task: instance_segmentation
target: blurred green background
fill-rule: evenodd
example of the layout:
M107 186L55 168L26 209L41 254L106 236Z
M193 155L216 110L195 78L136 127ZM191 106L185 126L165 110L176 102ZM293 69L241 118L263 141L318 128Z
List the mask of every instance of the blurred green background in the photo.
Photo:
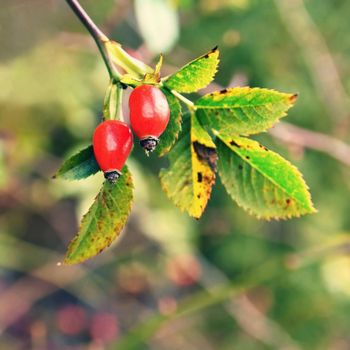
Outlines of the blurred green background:
M350 119L349 115L350 71L350 2L346 0L138 0L81 0L82 4L106 33L149 63L156 62L159 51L165 53L164 76L219 44L222 65L214 83L205 92L229 86L246 85L273 88L286 92L299 92L300 98L288 117L268 134L259 137L264 143L290 160L302 171L311 191L318 214L288 221L262 222L248 215L229 199L218 179L207 209L201 220L196 221L179 212L162 193L157 176L166 159L146 158L139 148L135 148L129 164L135 178L136 196L131 217L120 241L95 259L77 267L58 267L67 246L77 231L80 218L90 205L103 180L100 174L81 182L67 182L50 179L64 157L90 143L92 133L99 120L108 77L94 43L63 0L1 0L0 17L0 349L163 349L228 349L350 349L350 203L349 199L350 179Z

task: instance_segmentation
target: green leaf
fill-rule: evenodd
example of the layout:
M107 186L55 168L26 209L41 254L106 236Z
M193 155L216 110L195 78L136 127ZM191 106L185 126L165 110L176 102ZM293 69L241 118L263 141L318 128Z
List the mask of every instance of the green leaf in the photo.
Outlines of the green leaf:
M170 111L170 119L167 127L164 133L161 135L159 144L156 149L159 156L163 156L168 153L178 138L179 133L181 130L181 124L182 120L181 115L181 106L178 100L166 89L162 89L162 91L165 95L167 99L169 105Z
M63 164L54 176L54 178L61 178L67 180L79 180L84 179L90 176L96 174L100 170L99 166L96 161L94 155L93 148L91 145L86 148L82 150L65 161Z
M64 262L66 264L77 264L95 256L101 252L106 248L117 238L124 227L130 212L133 198L133 184L131 174L126 166L122 170L123 175L118 180L116 184L112 184L107 181L105 181L101 190L87 213L82 220L79 232L70 244Z
M213 80L216 73L219 62L219 51L216 46L215 48L206 54L187 64L174 74L164 79L164 85L181 93L189 93L198 91L200 89L204 88Z
M221 179L227 191L238 204L250 213L260 218L267 219L285 219L315 212L308 189L298 169L280 156L255 141L240 137L227 137L222 135L218 135L217 143L218 151L218 171Z
M200 125L196 119L195 115L192 115L190 121L187 117L183 124L183 130L179 140L169 154L170 165L168 169L162 169L160 174L161 184L163 189L169 198L183 211L187 211L190 216L197 218L201 216L205 208L210 197L212 187L215 182L215 171L216 155L215 146L207 133Z
M247 135L259 133L265 131L274 125L279 119L283 117L296 100L297 95L281 93L273 90L244 87L237 87L206 95L199 99L196 103L198 118L202 124L221 134L230 135Z

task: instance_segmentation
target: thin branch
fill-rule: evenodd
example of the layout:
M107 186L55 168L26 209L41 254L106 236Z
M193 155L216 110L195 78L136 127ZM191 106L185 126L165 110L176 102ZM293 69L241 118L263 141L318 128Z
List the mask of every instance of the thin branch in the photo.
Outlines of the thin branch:
M72 10L84 25L86 28L96 41L102 42L107 41L109 40L107 36L101 31L82 7L77 0L66 0L66 1Z
M104 61L109 74L111 79L119 81L119 75L115 68L105 47L104 44L109 41L108 37L101 31L86 12L81 6L77 0L65 0L75 14L80 20L85 27L89 32L94 39Z
M322 34L306 9L305 4L303 0L275 0L275 4L285 25L296 45L298 45L303 56L304 56L312 77L315 86L330 116L337 121L338 126L344 125L348 119L350 107L350 100L342 82L338 68L329 48ZM344 134L344 127L341 132Z
M344 164L350 167L350 145L347 144L331 136L309 130L284 122L280 122L268 131L273 137L286 143L300 146L316 150L325 153L338 160Z

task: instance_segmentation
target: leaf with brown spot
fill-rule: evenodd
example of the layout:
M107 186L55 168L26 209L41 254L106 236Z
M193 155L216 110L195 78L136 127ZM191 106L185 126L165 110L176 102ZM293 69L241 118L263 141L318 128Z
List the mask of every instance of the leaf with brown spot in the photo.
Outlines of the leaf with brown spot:
M193 144L194 150L196 153L199 159L202 160L206 161L210 167L214 172L216 171L217 155L216 149L211 147L207 147L200 143L194 140Z
M130 212L133 198L133 187L131 174L126 166L122 170L123 175L118 180L116 184L111 184L107 181L104 182L103 186L89 210L83 217L79 231L77 235L70 244L63 263L70 265L80 263L97 255L106 248L118 237L125 225Z
M195 115L189 116L187 115L184 119L183 130L177 143L169 154L169 158L170 164L169 168L161 170L160 176L162 187L169 198L183 211L187 211L189 215L196 218L200 217L205 209L211 194L212 187L215 182L215 171L211 168L216 164L216 160L211 159L212 165L205 156L201 155L195 150L195 146L202 151L206 148L210 149L212 153L215 151L215 146L210 137L198 122Z
M228 136L250 135L265 131L271 127L281 118L285 116L287 111L292 107L296 100L297 95L283 93L273 90L257 88L241 87L236 87L205 95L196 102L197 114L201 124L215 131Z
M242 207L250 213L262 219L285 219L293 217L297 217L315 212L307 186L298 169L280 156L272 151L266 152L264 147L255 141L240 137L228 137L218 134L217 142L218 152L218 170L221 180L230 196Z

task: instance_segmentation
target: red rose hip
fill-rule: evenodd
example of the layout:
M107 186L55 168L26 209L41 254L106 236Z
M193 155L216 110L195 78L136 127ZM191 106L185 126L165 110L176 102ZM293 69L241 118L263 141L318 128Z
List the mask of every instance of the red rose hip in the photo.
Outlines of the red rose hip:
M166 128L170 117L170 112L169 105L165 96L159 88L149 85L142 85L135 88L132 92L129 99L130 119L131 126L134 132L140 140L141 146L148 152L152 152L159 142L159 138Z
M121 170L125 163L131 151L133 143L133 138L131 130L127 124L118 120L107 120L96 127L93 137L93 144L94 154L97 162L104 174L106 179L111 183L115 183L121 174Z

